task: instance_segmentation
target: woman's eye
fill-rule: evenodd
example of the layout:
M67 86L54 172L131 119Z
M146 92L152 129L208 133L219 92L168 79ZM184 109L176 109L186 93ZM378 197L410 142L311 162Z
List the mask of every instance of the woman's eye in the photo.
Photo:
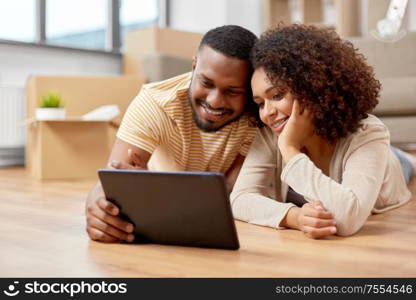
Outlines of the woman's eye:
M284 94L282 93L277 93L273 95L272 98L274 100L281 100L284 96Z
M260 102L262 103L256 103L259 108L263 108L264 104L264 102Z

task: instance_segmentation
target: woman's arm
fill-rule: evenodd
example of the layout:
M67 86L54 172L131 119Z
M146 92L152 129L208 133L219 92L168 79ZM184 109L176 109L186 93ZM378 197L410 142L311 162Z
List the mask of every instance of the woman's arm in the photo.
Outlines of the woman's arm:
M388 159L389 149L385 138L379 138L363 144L350 154L346 160L343 168L342 181L339 183L322 173L305 154L299 154L292 158L285 167L280 178L288 184L297 192L301 194L309 201L321 201L325 209L333 213L337 224L337 234L344 236L352 235L361 228L370 214L378 197L383 181Z
M272 132L267 128L261 128L258 132L243 165L234 187L233 191L230 196L234 217L241 220L254 224L276 228L278 227L289 209L295 205L291 203L283 203L272 198L280 198L280 189L276 188L276 184L280 187L280 178L276 177L277 159L277 146ZM275 195L277 189L279 195Z
M291 203L285 203L275 200L281 198L281 193L280 168L281 162L277 160L277 143L275 142L273 133L268 128L263 128L258 133L252 145L243 165L231 196L231 200L234 217L241 220L254 224L276 228L290 228L300 230L305 233L308 237L315 238L319 238L334 234L336 231L333 214L324 209L319 201L312 203L307 203L300 208ZM299 178L299 182L305 179Z

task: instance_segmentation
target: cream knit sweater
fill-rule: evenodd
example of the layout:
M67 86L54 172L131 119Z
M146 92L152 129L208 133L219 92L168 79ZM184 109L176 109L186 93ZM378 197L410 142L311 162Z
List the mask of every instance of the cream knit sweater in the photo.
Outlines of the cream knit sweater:
M355 133L339 141L336 146L330 165L329 177L322 173L304 153L293 157L285 166L278 148L276 135L266 127L259 130L247 156L231 195L231 201L234 217L241 220L255 224L277 228L287 212L294 204L285 202L289 185L309 202L320 200L326 209L334 214L337 225L337 235L352 235L361 228L371 213L380 213L399 206L405 203L411 199L411 194L406 185L399 161L390 149L390 138L388 130L384 124L374 116L370 115L367 119L362 121L362 127Z

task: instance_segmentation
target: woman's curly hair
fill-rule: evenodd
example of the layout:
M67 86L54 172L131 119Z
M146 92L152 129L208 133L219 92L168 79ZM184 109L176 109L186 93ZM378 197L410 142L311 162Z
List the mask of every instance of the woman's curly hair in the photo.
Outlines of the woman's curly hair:
M355 132L359 128L361 119L367 118L367 114L377 105L380 88L380 83L374 76L373 68L366 64L366 60L363 55L358 53L350 42L342 40L333 30L320 28L313 26L296 24L288 26L280 25L263 33L253 48L251 55L251 60L254 69L263 68L269 79L273 84L285 91L290 91L299 102L300 106L311 110L313 114L313 123L317 135L332 143Z

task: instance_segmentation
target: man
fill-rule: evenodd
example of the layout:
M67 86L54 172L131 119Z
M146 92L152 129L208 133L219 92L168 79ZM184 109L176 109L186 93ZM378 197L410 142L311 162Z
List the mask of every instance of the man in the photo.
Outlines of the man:
M186 171L212 171L225 173L228 190L231 190L255 133L255 127L250 125L248 111L258 111L250 99L251 95L250 82L252 72L249 60L249 55L252 47L257 39L253 33L239 26L228 25L216 28L207 32L202 39L197 54L193 59L192 72L160 82L145 85L129 107L122 121L109 161L109 167L120 169L148 169ZM118 217L119 209L105 198L101 185L97 183L88 196L86 205L87 231L91 239L104 242L134 241L133 225Z

